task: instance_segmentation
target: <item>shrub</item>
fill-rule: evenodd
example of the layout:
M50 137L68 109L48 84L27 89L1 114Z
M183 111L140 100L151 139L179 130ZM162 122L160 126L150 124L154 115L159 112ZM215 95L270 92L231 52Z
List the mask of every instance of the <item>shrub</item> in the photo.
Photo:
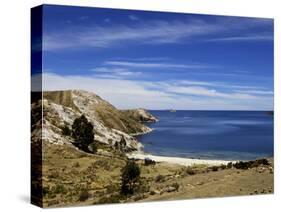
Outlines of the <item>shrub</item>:
M42 191L43 195L44 196L45 196L50 193L50 189L49 186L45 186L47 187L43 187Z
M157 193L153 190L152 190L148 193L151 195L155 195Z
M155 161L149 158L145 158L144 161L144 165L147 166L151 165L155 165L157 163Z
M97 151L97 144L94 142L92 143L88 146L88 150L92 153L96 153Z
M194 170L190 167L187 167L185 171L187 173L185 174L191 175L195 175L196 174Z
M75 119L72 126L72 137L73 137L75 141L75 145L79 148L83 150L88 152L89 150L89 148L88 148L90 144L94 144L91 147L91 152L95 152L96 150L94 142L94 137L93 126L87 119L83 114L81 117Z
M116 190L117 192L119 188L119 184L111 184L107 186L106 189L108 194L112 194L116 192Z
M248 169L249 167L249 163L247 162L240 161L233 164L233 166L237 169Z
M240 161L233 164L233 166L237 169L247 169L257 167L261 165L269 165L269 163L267 159L257 159L259 160L251 161L245 161L247 162Z
M158 175L157 177L156 175L155 182L164 182L165 178L163 175Z
M172 183L174 184L170 185L176 189L177 192L180 186L178 183Z
M126 141L123 135L122 134L120 142L120 146L122 150L125 149L126 145Z
M47 176L50 178L54 178L55 179L60 177L58 176L60 176L58 171L54 171L52 172Z
M109 171L111 170L111 166L114 164L110 163L110 161L104 159L102 160L98 160L93 163L93 167L96 169L105 169L103 170Z
M218 171L218 166L212 166L212 171Z
M133 194L136 189L136 185L139 181L140 173L140 169L138 165L132 160L129 160L126 164L124 168L122 169L121 182L121 194L127 195L129 194Z
M70 136L71 135L71 131L69 127L67 126L69 125L64 125L62 128L62 134L66 136Z
M233 165L232 162L228 162L230 163L227 163L227 168L230 169L231 169Z
M227 166L223 164L219 167L223 170L227 168Z
M86 201L89 197L89 192L85 189L83 190L82 190L79 196L79 201Z
M139 185L135 190L139 193L145 193L149 192L150 188L150 187L146 180L141 180L139 181Z
M66 188L62 185L58 184L58 186L57 184L54 190L54 193L59 194L59 193L62 194L66 194L67 192Z
M77 168L80 167L80 163L79 162L75 162L73 165L73 167Z
M118 195L112 195L108 197L107 196L103 197L99 200L99 204L105 204L116 203L120 203L120 200L122 200L122 196Z
M258 163L258 164L263 165L270 165L268 160L266 159L259 159L255 161L259 162Z
M114 146L117 151L122 151L120 152L125 151L126 147L127 144L124 136L122 134L120 141L119 142L115 142Z

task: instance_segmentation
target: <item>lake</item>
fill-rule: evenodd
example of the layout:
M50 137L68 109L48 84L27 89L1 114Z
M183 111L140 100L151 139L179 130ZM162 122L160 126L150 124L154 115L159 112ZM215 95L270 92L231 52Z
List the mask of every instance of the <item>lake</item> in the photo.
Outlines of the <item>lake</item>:
M274 144L273 140L273 116L267 112L263 111L175 111L177 112L151 110L150 113L157 117L159 122L146 124L154 130L151 133L138 136L138 140L144 145L144 152L155 155L166 156L171 156L191 158L211 159L234 160L250 160L263 157L272 157Z

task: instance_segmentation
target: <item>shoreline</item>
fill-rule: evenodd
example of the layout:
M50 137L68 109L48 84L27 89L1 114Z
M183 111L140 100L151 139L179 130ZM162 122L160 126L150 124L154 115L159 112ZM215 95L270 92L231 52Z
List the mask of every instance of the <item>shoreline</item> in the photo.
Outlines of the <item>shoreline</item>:
M143 135L151 133L153 130L152 128L149 128L149 130L145 132L132 133L128 135L135 137L141 135ZM138 142L140 143L139 140Z
M134 151L136 152L127 153L126 156L130 159L139 159L143 160L147 158L148 158L156 162L161 162L186 166L199 165L216 166L223 165L227 165L227 163L232 162L234 163L238 161L216 160L215 160L187 158L180 157L164 156L160 156L148 154L141 151ZM148 134L152 132L154 129L152 128L148 128L151 129L146 132L142 132L133 134L130 134L131 136L136 137L140 135ZM143 145L142 143L137 140L137 142Z
M156 162L164 162L172 164L176 164L185 166L200 165L216 166L223 165L227 165L227 163L232 162L238 162L236 161L218 160L198 159L184 158L180 157L162 156L153 155L144 153L145 152L134 152L126 154L128 158L133 159L139 159L143 160L146 158L148 158Z
M198 159L186 158L178 157L164 156L160 156L148 154L141 151L134 151L136 152L127 153L126 156L130 159L139 159L143 160L146 158L148 158L156 162L165 162L171 164L176 164L185 166L200 165L214 166L225 165L230 162L238 162L236 161L218 160ZM137 137L137 136L146 134L151 133L154 129L152 128L148 128L151 129L146 132L142 132L133 134L129 134L132 136ZM143 145L138 140L136 141L142 145ZM156 120L159 121L159 120L160 119Z

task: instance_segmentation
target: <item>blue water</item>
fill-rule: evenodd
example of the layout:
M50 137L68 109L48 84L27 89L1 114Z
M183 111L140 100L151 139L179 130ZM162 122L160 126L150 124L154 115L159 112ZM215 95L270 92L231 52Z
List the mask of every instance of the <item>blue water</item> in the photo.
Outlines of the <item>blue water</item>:
M144 145L144 152L156 155L167 156L172 156L192 158L211 159L236 160L250 160L263 157L268 157L273 156L273 116L263 111L179 111L175 112L165 111L155 111L149 111L155 116L159 118L159 122L149 124L147 125L155 130L148 134L138 136L138 140Z

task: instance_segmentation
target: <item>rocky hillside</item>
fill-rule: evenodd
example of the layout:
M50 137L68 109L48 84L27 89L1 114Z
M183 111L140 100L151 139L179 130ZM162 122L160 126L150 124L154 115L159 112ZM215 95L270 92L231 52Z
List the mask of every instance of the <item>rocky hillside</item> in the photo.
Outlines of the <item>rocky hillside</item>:
M131 118L137 121L142 123L145 122L155 122L159 120L147 111L145 109L139 108L140 109L127 110L123 110L123 112L129 116Z
M75 90L68 90L66 91L60 91L44 92L43 96L43 100L40 104L36 103L33 103L32 110L36 111L36 106L39 107L43 104L43 125L44 125L42 133L43 141L47 141L56 144L72 143L71 137L63 135L62 130L64 126L72 127L71 126L74 120L84 114L87 118L94 126L95 136L95 140L99 142L115 146L117 142L120 142L122 137L124 137L126 144L124 151L126 152L141 149L141 144L131 135L142 133L146 133L152 130L138 121L140 119L149 121L148 116L152 119L154 117L150 114L145 112L143 118L139 115L137 119L129 113L124 112L117 109L112 105L95 94L90 92ZM36 135L36 130L32 133Z

